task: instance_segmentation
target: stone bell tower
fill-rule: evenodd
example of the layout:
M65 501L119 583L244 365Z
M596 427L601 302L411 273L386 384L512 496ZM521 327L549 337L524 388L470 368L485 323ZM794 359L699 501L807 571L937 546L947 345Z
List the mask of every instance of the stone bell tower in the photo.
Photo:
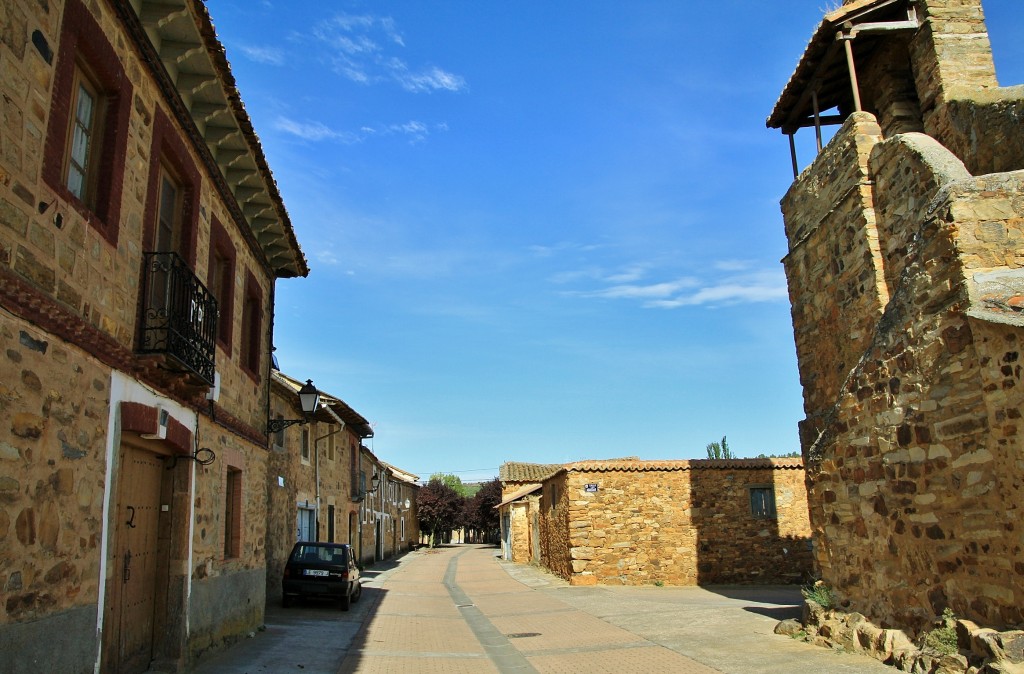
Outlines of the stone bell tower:
M785 260L806 418L800 424L818 571L848 605L878 623L921 629L946 608L983 625L1002 628L1024 622L1024 527L1020 526L1024 481L1021 356L1024 345L1024 95L1024 88L998 86L980 0L849 0L823 18L766 123L789 136L795 180L781 202L789 251ZM807 128L818 136L818 155L799 173L792 135ZM823 144L822 128L840 125L832 139Z

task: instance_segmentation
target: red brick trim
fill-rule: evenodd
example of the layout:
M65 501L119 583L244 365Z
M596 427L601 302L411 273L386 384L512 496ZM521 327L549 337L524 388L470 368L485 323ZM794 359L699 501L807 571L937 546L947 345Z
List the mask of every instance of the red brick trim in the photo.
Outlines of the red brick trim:
M263 305L263 295L259 285L251 271L247 271L243 307L242 343L240 350L240 363L242 370L258 383L260 379L260 367L263 357L263 335L264 331L263 316L265 312Z
M42 178L57 195L69 204L115 247L118 237L132 88L120 60L93 16L80 0L68 0L65 7L55 71L48 125L44 147ZM66 188L63 172L76 60L80 57L98 79L96 83L101 89L107 105L102 138L97 149L101 152L95 212Z
M166 442L175 450L180 454L191 455L194 449L193 435L192 431L172 417L168 419L168 426L166 438Z
M255 428L215 405L211 407L207 401L188 400L166 390L145 376L145 370L132 352L64 306L40 291L8 268L0 265L0 306L15 316L38 327L42 331L86 351L100 362L113 369L124 372L145 382L170 399L199 413L208 411L213 421L231 432L260 446L267 447L268 439L261 428ZM170 425L168 432L169 438L172 432Z
M121 427L122 431L134 432L147 435L156 433L158 429L158 421L159 409L155 406L126 401L122 401L120 405L121 411ZM166 437L163 441L179 455L191 455L193 451L193 435L191 430L173 417L169 417Z
M219 309L217 336L217 341L230 361L231 356L234 321L234 283L237 255L237 251L227 231L216 217L211 217L211 246L207 280L207 285L212 288L216 283L214 276L217 272L215 261L217 256L225 260L228 268L225 272L225 279L220 280L220 285L223 291L222 297L218 297Z
M188 151L180 133L170 118L158 107L154 115L153 130L144 218L144 231L143 240L147 250L155 250L155 236L158 198L160 191L161 160L169 164L183 184L184 196L182 215L182 242L183 250L179 251L191 269L195 269L198 231L199 207L199 196L201 185L200 174Z
M158 411L156 407L135 402L122 401L120 405L121 411L121 430L142 434L154 434L158 429Z

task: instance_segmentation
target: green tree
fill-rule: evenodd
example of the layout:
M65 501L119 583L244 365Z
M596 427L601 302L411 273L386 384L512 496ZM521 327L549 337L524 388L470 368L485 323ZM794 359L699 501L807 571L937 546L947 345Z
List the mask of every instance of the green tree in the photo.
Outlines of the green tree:
M712 442L708 444L706 448L708 457L710 459L729 459L734 458L730 448L729 449L725 435L720 442Z
M430 476L429 481L438 480L452 489L461 496L465 497L469 496L468 491L466 487L458 476L454 474L435 473Z
M417 515L421 531L430 533L430 544L433 548L439 542L439 537L450 531L457 526L463 512L465 499L454 489L438 477L432 477L427 485L420 488L417 493Z
M801 458L802 456L801 452L797 451L792 451L792 452L776 454L768 454L762 453L758 454L756 458Z

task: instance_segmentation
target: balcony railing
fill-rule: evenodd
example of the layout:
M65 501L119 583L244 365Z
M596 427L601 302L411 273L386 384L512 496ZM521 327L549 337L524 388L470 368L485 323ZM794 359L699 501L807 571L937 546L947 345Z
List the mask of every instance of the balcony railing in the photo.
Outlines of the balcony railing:
M215 358L215 345L218 311L216 300L177 253L159 253L149 252L144 254L143 283L143 308L139 352L149 354L163 354L169 356L210 385L214 384Z

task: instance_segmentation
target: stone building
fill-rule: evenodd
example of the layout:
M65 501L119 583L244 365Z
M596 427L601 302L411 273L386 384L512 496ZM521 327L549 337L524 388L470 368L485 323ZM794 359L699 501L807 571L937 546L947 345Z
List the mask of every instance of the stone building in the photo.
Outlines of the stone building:
M294 543L301 540L357 543L358 520L361 498L353 489L356 460L363 440L374 435L369 422L339 398L320 391L319 406L308 423L284 427L271 434L267 474L268 478L267 545L266 576L268 601L280 600L282 572ZM282 422L304 419L297 395L303 383L274 369L272 373L271 418Z
M417 476L397 468L377 458L371 450L364 445L360 447L354 474L357 478L358 489L352 494L358 509L351 517L350 534L355 545L358 558L362 564L369 565L413 548L420 536L416 511Z
M678 585L733 583L790 583L806 580L811 570L810 534L803 466L799 459L763 459L644 461L633 458L570 463L548 472L538 485L527 484L509 495L501 506L503 514L523 510L517 517L529 533L512 535L512 558L516 561L537 561L575 585L604 584L642 585L660 583ZM536 551L519 549L515 541L526 534ZM524 471L519 467L506 473L520 476ZM548 467L536 467L538 475Z
M1020 523L1024 480L1021 361L1024 327L1024 87L998 87L980 0L855 0L825 15L767 122L790 136L803 127L842 124L808 167L801 172L781 202L789 248L785 262L806 418L800 425L818 570L847 606L879 623L918 631L947 609L986 626L1004 628L1024 623L1024 528Z
M0 338L0 648L5 672L145 671L152 664L167 670L185 669L199 654L258 627L263 621L266 547L266 429L275 280L308 274L306 263L203 3L94 0L5 0L0 11Z
M540 547L539 492L544 479L563 467L561 464L535 464L519 462L504 462L499 470L499 477L502 487L502 500L498 505L501 536L502 558L519 563L541 562Z

